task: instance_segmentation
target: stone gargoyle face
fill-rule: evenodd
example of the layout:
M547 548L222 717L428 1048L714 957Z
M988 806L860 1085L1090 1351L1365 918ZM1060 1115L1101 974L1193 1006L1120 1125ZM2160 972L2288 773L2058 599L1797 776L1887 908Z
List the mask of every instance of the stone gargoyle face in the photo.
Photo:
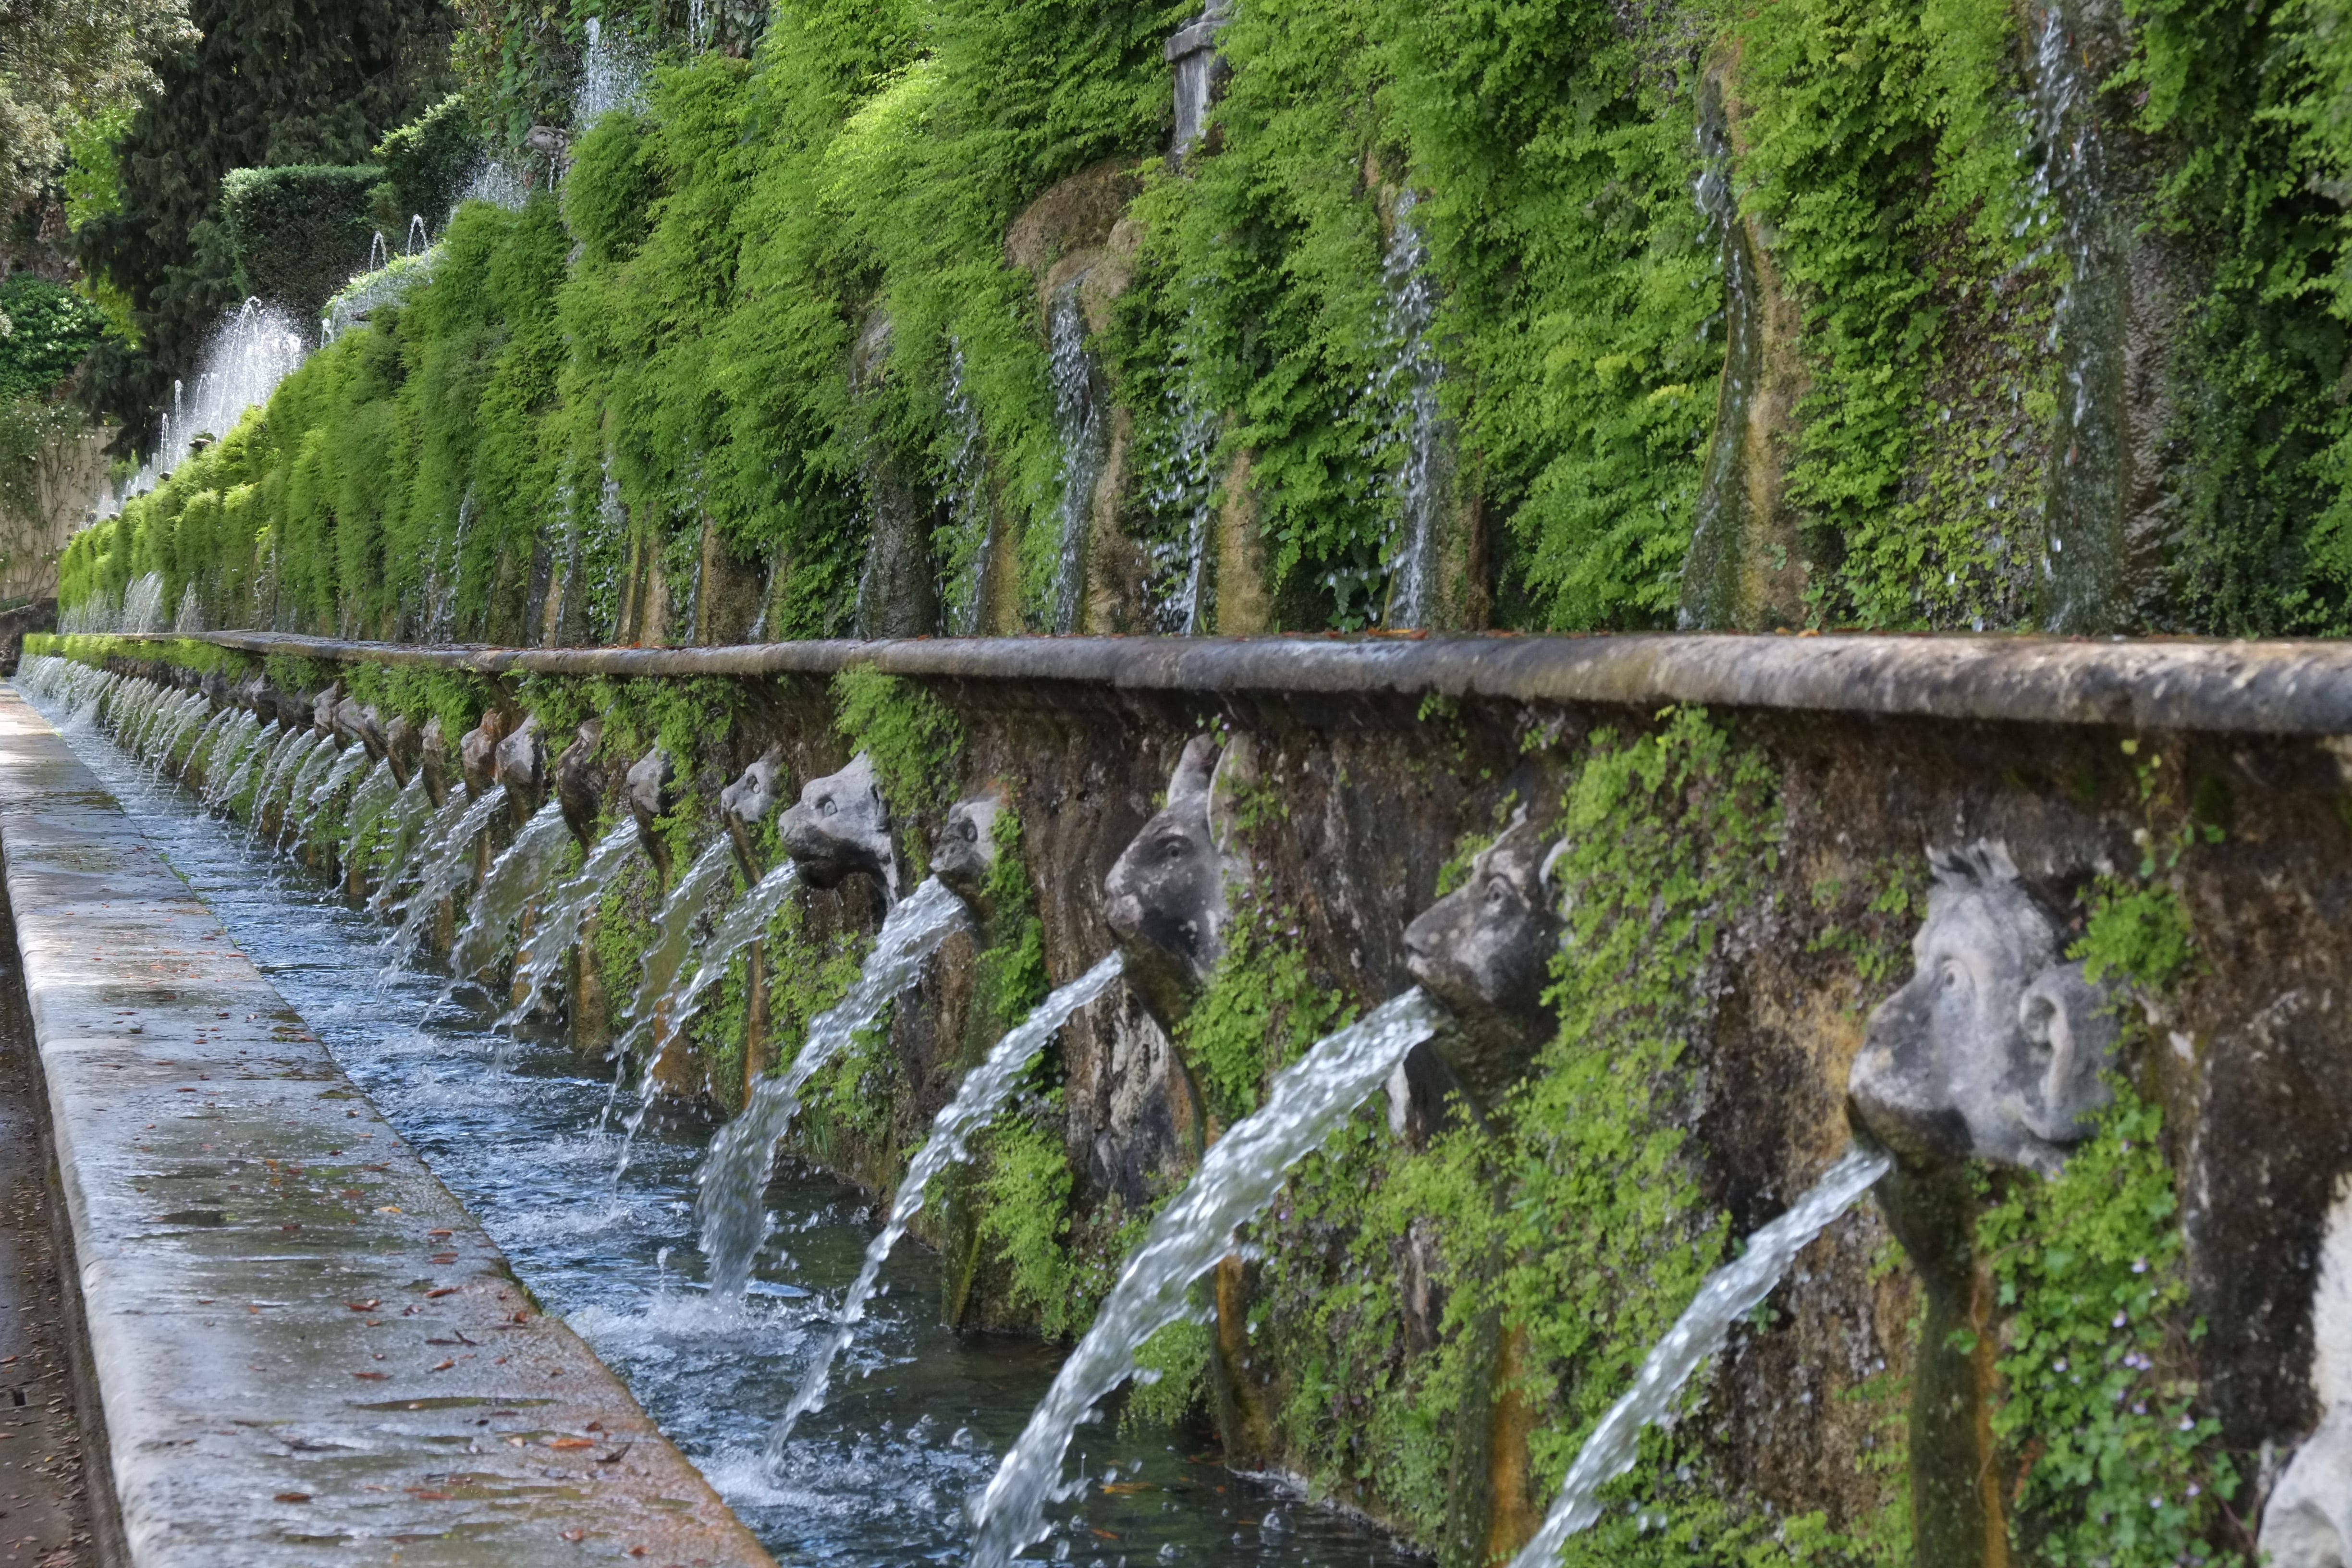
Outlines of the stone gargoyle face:
M373 706L363 706L353 698L344 697L335 709L335 727L342 734L360 742L373 760L383 761L388 754L387 740L377 711Z
M996 795L987 794L959 802L950 808L931 865L932 873L969 903L978 904L984 899L986 884L997 856L992 829L1003 805Z
M1213 782L1222 749L1213 737L1203 735L1188 741L1170 784L1167 802L1125 848L1105 879L1106 916L1126 955L1128 978L1160 1021L1172 1027L1208 981L1221 954L1227 911L1224 859L1212 819Z
M1434 1043L1440 1055L1478 1108L1489 1107L1524 1074L1552 1026L1542 995L1561 932L1561 921L1547 889L1545 873L1551 844L1522 806L1502 836L1474 859L1468 882L1434 902L1409 925L1404 934L1407 968L1416 981L1454 1013L1454 1026L1441 1031Z
M852 872L866 872L882 882L893 900L899 895L898 864L887 809L876 779L870 757L862 752L837 773L809 781L797 803L786 811L779 825L786 853L800 865L802 877L818 889L833 889Z
M1988 840L1963 850L1929 854L1934 874L1925 922L1913 940L1915 972L1907 983L1872 1014L1848 1084L1852 1110L1860 1122L1898 1156L1917 1164L1980 1158L2053 1172L2109 1096L2102 1073L2111 1064L2118 1032L2108 988L2089 983L2080 963L2063 963L2055 928L2024 884L2005 847Z
M749 765L739 778L720 792L719 802L721 819L730 836L747 875L756 880L761 872L755 839L759 827L773 811L779 799L782 756L781 746L772 746Z
M580 726L572 743L557 757L553 766L555 790L568 825L584 849L593 847L599 807L593 757L602 737L602 721L590 720Z
M469 794L478 794L488 790L494 782L498 746L504 734L503 717L494 710L485 713L476 727L460 737L458 750L460 762Z
M625 775L624 797L636 826L640 844L667 882L671 869L667 844L657 828L657 821L675 804L675 768L665 749L656 745L632 765Z

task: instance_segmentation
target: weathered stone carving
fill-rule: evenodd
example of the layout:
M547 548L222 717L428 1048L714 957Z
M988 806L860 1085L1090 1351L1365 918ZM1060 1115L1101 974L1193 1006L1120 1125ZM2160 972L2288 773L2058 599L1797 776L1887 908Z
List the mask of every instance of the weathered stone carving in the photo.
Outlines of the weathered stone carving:
M376 709L372 706L362 706L354 699L347 696L335 707L334 724L338 731L362 745L372 760L383 761L388 753L386 737Z
M900 893L897 851L890 834L888 811L875 777L870 757L863 752L837 773L809 781L796 804L786 811L779 826L787 854L801 865L803 877L818 889L833 889L851 873L863 871L881 881L894 902Z
M526 822L542 805L546 790L546 757L538 718L535 714L527 718L521 726L497 742L493 770L496 782L506 788L517 825Z
M931 865L932 873L976 909L985 902L985 886L997 858L992 828L1004 803L992 792L959 802L950 808Z
M396 782L404 788L422 763L422 733L405 715L395 715L383 729L385 756L392 765Z
M2295 1453L2264 1506L2259 1548L2272 1568L2346 1568L2352 1563L2352 1188L2341 1187L2328 1215L2313 1307L2314 1357L2311 1379L2323 1413L2319 1425Z
M1250 773L1253 756L1244 740L1223 749L1211 735L1188 741L1170 784L1167 802L1126 847L1105 880L1106 916L1126 955L1126 980L1164 1026L1173 1028L1208 982L1223 950L1223 931L1229 917L1226 892L1228 860L1217 802L1221 779L1230 786Z
M335 733L337 727L336 719L340 691L339 685L331 684L310 698L310 723L316 729L326 733Z
M1962 850L1929 853L1934 874L1926 920L1914 940L1915 973L1909 981L1874 1012L1848 1083L1856 1119L1899 1157L1917 1164L1979 1158L2053 1172L2109 1096L2100 1074L2110 1063L2118 1034L2108 989L2087 981L2082 964L2063 963L2055 926L2022 882L2006 848L1989 840Z
M671 867L667 847L656 828L656 821L675 805L675 768L665 749L656 745L629 768L625 780L625 797L637 827L641 846L655 864L665 885L670 878Z
M440 719L436 716L427 720L419 735L417 744L418 765L424 775L428 794L436 808L445 804L452 780L458 776L456 759L452 755Z
M584 850L593 847L599 812L599 789L593 760L602 735L602 721L592 719L580 726L572 743L558 757L553 766L554 786L568 826Z
M757 850L756 833L778 803L782 754L781 744L772 745L750 765L739 778L721 791L719 801L721 819L734 845L740 864L747 878L756 882L765 870Z
M491 788L495 781L499 744L504 734L504 716L495 709L483 713L478 724L459 738L458 753L465 781L469 795L478 795Z
M1474 858L1467 883L1430 905L1404 932L1408 972L1454 1014L1453 1024L1433 1041L1439 1056L1481 1113L1528 1072L1536 1052L1551 1033L1552 1022L1543 999L1549 962L1559 942L1561 922L1547 887L1551 841L1522 805L1503 835Z

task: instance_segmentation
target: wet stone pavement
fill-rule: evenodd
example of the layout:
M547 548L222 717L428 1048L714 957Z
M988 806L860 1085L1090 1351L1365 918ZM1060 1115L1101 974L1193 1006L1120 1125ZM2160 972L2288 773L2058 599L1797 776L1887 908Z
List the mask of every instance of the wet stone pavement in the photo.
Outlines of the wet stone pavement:
M76 1415L68 1330L55 1254L46 1147L31 1063L31 1034L14 934L4 898L0 900L0 1568L84 1568L100 1561L92 1536L81 1439Z

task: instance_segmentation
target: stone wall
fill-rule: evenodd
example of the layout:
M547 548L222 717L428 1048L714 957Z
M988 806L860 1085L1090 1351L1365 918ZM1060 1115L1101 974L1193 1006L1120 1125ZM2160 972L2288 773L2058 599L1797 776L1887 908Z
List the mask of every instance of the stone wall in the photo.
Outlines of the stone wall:
M1571 849L1538 883L1612 911L1597 925L1570 910L1570 954L1622 942L1622 963L1599 977L1556 961L1554 1005L1591 1026L1460 1022L1360 1118L1355 1152L1284 1202L1216 1279L1206 1400L1234 1464L1289 1470L1463 1563L1518 1546L1558 1481L1559 1430L1586 1418L1647 1341L1561 1356L1563 1304L1605 1299L1633 1333L1654 1281L1571 1277L1465 1324L1445 1306L1484 1269L1438 1208L1398 1233L1368 1294L1360 1241L1384 1221L1360 1194L1333 1208L1330 1172L1362 1172L1378 1193L1410 1194L1486 1117L1500 1151L1549 1159L1584 1103L1502 1089L1492 1106L1445 1100L1468 1060L1532 1062L1537 1077L1599 1067L1591 1092L1631 1130L1667 1134L1656 1164L1602 1151L1587 1172L1643 1257L1717 1261L1803 1193L1854 1136L1847 1087L1866 1037L1906 1049L1890 997L1914 975L1907 943L1961 874L1929 853L2002 857L2063 948L2133 919L2185 919L2184 962L2132 974L2116 1065L2132 1098L2160 1111L2184 1243L2178 1364L2212 1431L2193 1462L2237 1468L2230 1516L2201 1515L2202 1538L2243 1550L2277 1463L2321 1417L2308 1367L2322 1225L2352 1154L2352 1059L2336 994L2352 981L2352 654L2331 645L2145 645L1775 638L808 645L653 653L398 649L221 633L212 641L252 654L467 671L512 725L572 679L699 676L710 723L677 764L679 796L705 802L772 747L783 799L852 761L839 721L842 669L877 670L952 717L953 764L902 804L895 827L912 883L953 801L992 791L1015 813L1051 980L1068 982L1117 945L1105 878L1164 804L1186 743L1209 735L1223 747L1213 815L1236 925L1227 947L1342 1008L1362 1010L1413 983L1405 930L1449 888L1504 875L1469 856L1525 811L1532 835ZM2026 1155L1969 1164L1904 1145L1898 1175L1808 1250L1766 1314L1751 1321L1631 1495L1747 1518L1820 1515L1832 1531L1916 1535L1920 1563L1992 1563L2049 1523L2035 1435L1998 1426L2018 1401L2004 1259L1979 1245L1984 1214L2041 1184ZM1073 1184L1071 1245L1114 1249L1117 1226L1178 1184L1221 1121L1198 1026L1165 1022L1203 1001L1122 984L1062 1031L1057 1127ZM973 955L1004 934L988 922L948 945L894 1022L883 1131L800 1147L878 1194L979 1049ZM1349 1445L1430 1393L1414 1380L1439 1366L1474 1374L1425 1452L1453 1500L1435 1510L1403 1459ZM972 1196L955 1199L928 1237L961 1254L950 1310L970 1323L1034 1321L973 1236ZM868 878L806 896L805 942L874 931L886 905ZM1377 1365L1350 1365L1347 1326L1321 1316L1349 1289L1396 1315ZM633 756L606 751L591 772L611 812ZM676 1084L731 1106L744 1078L704 1071ZM1495 1201L1551 1190L1495 1156ZM1593 779L1623 763L1620 796L1595 795ZM750 1004L754 1021L790 1011L774 996ZM1973 1119L1958 1153L1988 1148Z

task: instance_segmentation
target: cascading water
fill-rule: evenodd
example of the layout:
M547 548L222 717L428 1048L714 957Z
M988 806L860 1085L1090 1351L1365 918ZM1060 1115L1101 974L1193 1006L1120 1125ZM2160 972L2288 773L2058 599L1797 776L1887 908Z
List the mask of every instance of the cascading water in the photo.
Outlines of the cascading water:
M953 1100L935 1118L931 1135L912 1160L895 1197L887 1224L868 1246L860 1269L833 1316L834 1329L814 1352L800 1385L772 1433L765 1454L770 1468L775 1468L799 1417L823 1405L835 1361L853 1338L890 1252L923 1205L929 1183L947 1168L969 1159L969 1140L995 1116L1027 1065L1072 1015L1098 997L1123 971L1123 961L1116 951L1074 982L1055 991L993 1047L986 1059L965 1076Z
M1753 263L1732 184L1732 152L1719 82L1711 75L1702 82L1697 132L1703 167L1694 190L1705 233L1717 248L1725 292L1726 355L1692 536L1682 574L1677 625L1683 630L1730 630L1742 624L1742 538L1746 512L1741 460L1750 406L1762 373L1763 310Z
M624 35L606 36L599 20L592 16L585 23L585 47L582 54L583 77L572 101L572 128L575 135L584 133L606 114L617 110L637 111L644 107L647 66L643 53Z
M508 808L505 786L495 784L468 805L462 793L454 789L436 820L451 816L450 807L460 808L445 830L428 838L417 859L418 883L402 908L401 924L385 945L396 963L415 951L426 921L434 918L441 900L453 895L470 871L475 843L496 816Z
M126 588L118 626L112 629L132 634L150 634L163 631L165 625L163 599L164 589L163 578L158 574L149 573L135 580Z
M391 910L404 883L419 846L429 841L440 824L421 769L399 792L388 810L385 835L381 852L382 868L374 907L380 910ZM454 792L444 810L461 810L462 796Z
M727 912L705 947L698 951L689 981L668 1006L668 1026L673 1034L683 1030L698 1010L702 1000L723 979L731 962L761 935L799 883L798 863L786 858L771 870Z
M1439 1019L1437 1005L1417 986L1391 999L1358 1022L1334 1033L1273 1079L1265 1105L1227 1131L1205 1153L1192 1180L1155 1218L1076 1348L975 1507L971 1568L1007 1568L1019 1550L1045 1534L1045 1507L1056 1492L1063 1458L1076 1431L1100 1402L1136 1372L1136 1353L1152 1335L1186 1314L1189 1288L1231 1250L1235 1231L1269 1205L1290 1168L1314 1150L1386 1080L1412 1047L1431 1037Z
M250 297L226 318L204 353L192 397L175 403L176 413L163 421L155 448L124 490L124 499L148 491L188 459L198 436L224 437L235 427L248 409L267 402L280 382L299 365L305 354L300 327L281 309Z
M274 843L281 851L308 838L313 821L325 802L321 784L332 772L346 747L331 735L321 734L308 745L303 760L290 775Z
M892 909L857 979L842 1001L811 1021L804 1044L787 1070L761 1079L741 1112L715 1137L698 1176L701 1240L714 1295L740 1296L768 1231L763 1197L775 1152L797 1114L801 1089L917 977L924 962L970 916L961 900L936 878L929 878Z
M1086 325L1078 297L1083 275L1064 284L1053 296L1049 318L1050 381L1054 391L1062 489L1056 564L1054 579L1051 631L1068 634L1077 628L1085 591L1086 559L1096 489L1108 458L1108 424L1103 386L1085 343Z
M1174 350L1175 364L1143 489L1150 510L1171 536L1152 545L1153 573L1148 588L1160 632L1197 636L1209 631L1213 615L1213 584L1210 577L1212 503L1216 479L1214 461L1222 424L1200 363L1205 326L1197 304L1191 306Z
M2044 503L2046 538L2041 616L2042 630L2088 635L2116 630L2125 616L2126 309L2123 220L2112 198L2094 79L2068 9L2053 2L2043 13L2031 74L2030 110L2037 152L2032 226L2048 231L2034 259L2056 256L2065 276L2049 330L2062 375Z
M1438 300L1422 233L1412 217L1418 197L1409 189L1397 198L1393 228L1383 260L1385 360L1368 390L1381 416L1381 431L1370 456L1393 455L1381 489L1392 519L1385 555L1391 584L1381 624L1399 628L1424 627L1436 611L1438 528L1445 482L1446 433L1438 395L1444 368L1430 338Z
M613 1137L595 1129L604 1092L562 1043L509 1039L478 1026L467 1010L437 1006L439 975L379 966L383 923L336 885L296 870L274 875L267 857L177 787L153 785L117 725L147 724L165 698L152 685L30 656L16 683L53 714L103 705L108 730L75 733L68 742L333 1054L396 1130L478 1216L546 1310L571 1322L779 1558L862 1563L952 1561L969 1531L958 1500L980 1485L1053 1376L1057 1352L1014 1337L955 1334L928 1312L884 1310L885 1300L928 1300L940 1286L935 1260L907 1247L889 1258L845 1363L891 1368L803 1418L794 1434L793 1475L778 1479L761 1461L768 1421L803 1382L815 1341L804 1320L809 1294L857 1274L874 1230L856 1193L822 1176L788 1173L767 1189L793 1251L768 1254L752 1292L711 1300L694 1289L690 1196L701 1125L691 1111L646 1133L627 1180L611 1192L583 1193L610 1162ZM1056 1517L1076 1547L1115 1536L1132 1562L1208 1561L1231 1568L1412 1568L1414 1559L1340 1513L1295 1506L1276 1489L1195 1458L1186 1433L1148 1424L1122 1432L1113 1486L1089 1489L1081 1517ZM354 836L404 797L388 764L377 763L352 794L344 825ZM210 730L212 748L263 728L240 711ZM635 831L627 822L613 836L619 865Z
M1217 73L1214 37L1225 21L1229 8L1228 0L1210 0L1200 17L1179 31L1166 49L1173 68L1173 128L1171 142L1171 158L1179 164L1204 132Z
M1788 1212L1753 1235L1742 1258L1712 1274L1691 1304L1642 1364L1633 1387L1610 1408L1585 1443L1537 1534L1514 1559L1509 1568L1553 1568L1568 1538L1593 1525L1601 1512L1599 1489L1633 1466L1641 1429L1668 1412L1685 1381L1722 1347L1731 1325L1754 1310L1779 1282L1799 1252L1892 1169L1892 1158L1875 1150L1851 1149Z
M947 547L940 552L944 572L939 593L950 635L960 637L978 636L982 622L992 539L984 437L978 408L965 383L965 359L960 343L951 345L945 403L949 426L958 443L950 461L941 496L949 518Z
M467 921L451 948L451 973L462 979L484 974L498 960L526 909L541 891L570 832L559 802L551 800L536 812L490 867L469 906Z
M397 779L388 759L377 762L354 792L345 812L346 852L352 862L364 865L373 852L374 835L399 795Z
M185 584L173 622L172 630L175 636L192 636L207 630L200 597L194 582Z
M642 956L638 986L625 1017L625 1030L614 1052L625 1055L650 1037L664 1052L678 1028L674 1007L690 960L695 954L701 919L728 885L733 867L733 845L723 835L705 848L667 896L655 919L655 940ZM647 1063L647 1079L651 1081L653 1062Z
M583 923L611 881L622 873L639 840L635 821L625 816L593 844L579 873L557 887L548 899L517 955L514 967L514 1004L499 1022L501 1028L511 1028L529 1016L572 947L577 942Z

